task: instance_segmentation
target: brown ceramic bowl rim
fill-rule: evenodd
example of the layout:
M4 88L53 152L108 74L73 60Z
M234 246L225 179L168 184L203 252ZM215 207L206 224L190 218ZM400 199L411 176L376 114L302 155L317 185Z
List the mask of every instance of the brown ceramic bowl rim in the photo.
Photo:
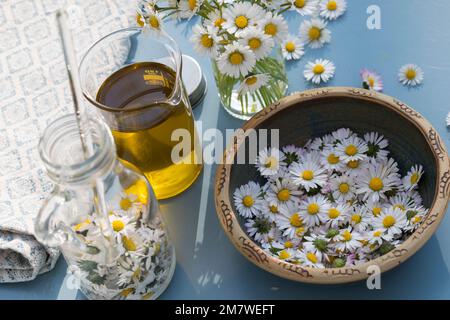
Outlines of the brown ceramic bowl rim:
M429 213L418 229L401 245L387 254L357 266L338 268L317 269L287 262L279 259L263 251L242 229L239 223L237 215L233 210L229 196L231 164L237 151L245 138L244 134L235 136L233 143L225 150L223 164L218 165L215 183L215 202L217 215L225 232L234 245L246 258L259 267L278 276L292 280L309 283L332 284L351 282L367 278L374 271L370 266L377 265L382 273L405 261L421 248L434 233L445 214L450 196L450 173L449 158L445 147L438 133L424 117L413 109L396 99L386 95L363 89L347 87L329 87L295 93L282 99L263 110L246 122L242 128L244 130L257 127L266 120L272 116L295 104L301 107L301 103L322 98L345 97L361 101L368 101L383 106L392 110L414 125L420 132L429 145L435 159L437 172L435 196L430 207Z

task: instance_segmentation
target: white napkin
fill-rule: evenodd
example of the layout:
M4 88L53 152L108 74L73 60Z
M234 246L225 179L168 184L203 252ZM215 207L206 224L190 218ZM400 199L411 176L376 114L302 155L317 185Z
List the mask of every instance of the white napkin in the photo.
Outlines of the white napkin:
M71 19L70 23L75 36L74 42L80 56L93 42L112 31L135 24L135 8L137 1L123 0L2 0L0 4L0 282L14 282L31 280L41 273L52 269L59 255L58 251L44 246L37 242L33 235L35 217L52 186L46 176L37 152L37 144L40 136L49 122L62 115L72 112L72 104L54 12L59 8L67 6Z

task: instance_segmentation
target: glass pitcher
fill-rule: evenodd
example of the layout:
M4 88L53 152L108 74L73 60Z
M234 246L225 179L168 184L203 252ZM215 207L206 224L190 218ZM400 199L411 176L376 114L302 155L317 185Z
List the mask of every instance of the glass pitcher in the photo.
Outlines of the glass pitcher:
M196 180L202 169L199 148L192 110L181 80L182 61L180 51L175 41L163 31L157 33L145 28L136 27L116 31L106 36L94 44L87 52L81 61L79 71L83 93L89 103L98 109L112 130L119 156L127 166L137 167L149 180L158 199L164 199L177 195L186 189ZM190 140L183 143L188 146L179 155L174 147L181 142L179 137L172 135L176 129L184 131Z
M35 223L35 232L38 240L51 247L59 247L70 268L79 281L80 290L90 299L154 299L162 293L170 281L175 267L175 252L170 242L152 189L144 176L123 166L121 162L117 160L113 138L105 124L97 119L90 119L88 128L93 140L94 154L86 160L83 155L77 123L74 115L67 115L56 120L47 127L39 144L38 149L48 175L55 185L54 190L41 209Z

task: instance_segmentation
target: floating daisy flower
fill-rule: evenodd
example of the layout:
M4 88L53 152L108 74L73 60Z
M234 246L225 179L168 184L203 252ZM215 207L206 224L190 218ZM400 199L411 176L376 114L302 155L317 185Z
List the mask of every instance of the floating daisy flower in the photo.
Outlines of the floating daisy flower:
M354 136L351 137L340 142L336 148L336 152L342 160L346 163L353 161L363 161L368 157L364 154L368 151L368 147L364 140Z
M229 33L234 34L239 37L242 32L255 25L263 16L263 10L259 6L246 2L239 2L241 3L236 3L228 7L224 12L223 17L225 21L223 22L222 27L226 29Z
M341 226L346 220L348 212L350 208L346 205L344 204L338 203L336 204L332 204L325 215L322 216L322 222L326 224L329 227L333 228L337 228Z
M247 184L243 185L236 189L233 195L234 200L236 208L241 216L245 218L250 218L259 215L263 207L264 203L260 196L261 189L258 183L251 181Z
M254 54L257 60L261 59L267 56L272 50L274 46L274 42L272 38L264 33L264 32L254 27L251 27L241 33L242 38L238 41L241 45L250 47Z
M277 174L281 167L286 165L284 164L285 156L281 151L276 148L265 148L259 152L256 164L262 176L271 176Z
M365 205L367 212L368 212L373 216L371 217L376 217L380 215L383 210L383 206L380 202L376 201L374 201L368 200Z
M301 58L304 54L304 47L302 43L299 38L291 35L288 35L283 41L281 45L282 53L283 57L287 60L296 60Z
M299 212L299 208L298 204L294 203L289 203L285 206L280 208L280 214L277 216L276 221L277 226L283 231L283 235L291 239L297 236L302 236L306 232L306 228L301 217Z
M384 229L376 229L371 231L366 234L365 239L368 243L371 250L373 250L379 247L384 242L391 242L393 239L393 237L387 233Z
M335 171L340 171L344 169L345 168L345 164L343 162L337 154L334 148L325 148L321 154L321 157L320 162L322 166L330 172Z
M280 213L280 212L277 206L276 205L272 205L267 201L265 201L262 211L262 212L271 222L275 222L277 217Z
M267 218L263 216L258 216L252 219L248 219L245 224L246 229L248 234L253 237L256 241L264 243L269 241L270 232L272 228L272 225L268 218Z
M353 228L349 227L348 228L341 230L338 238L339 240L335 245L337 251L340 252L354 252L359 248L362 246L361 240L362 242L364 239L361 234L356 231L355 231L351 229Z
M277 254L277 255L280 260L296 260L297 258L297 254L296 250L292 249L281 249Z
M290 10L294 10L298 13L303 16L312 16L316 15L319 3L319 0L288 0L291 4Z
M282 150L285 156L285 161L288 166L295 162L298 162L303 155L305 154L305 150L301 148L299 148L294 145L283 146Z
M331 32L325 27L327 26L326 22L316 18L302 22L299 30L300 34L300 38L304 41L313 49L317 49L323 47L327 43L331 42Z
M334 63L330 61L325 59L318 59L313 62L308 62L305 68L304 72L304 76L307 81L310 81L315 84L319 84L322 82L326 83L332 78L334 77L335 68Z
M375 163L362 170L356 180L357 188L357 193L363 195L363 200L370 200L375 202L387 198L385 192L393 190L399 186L399 179L397 166L394 160L390 158L387 162L381 163Z
M383 90L383 83L380 75L373 71L366 69L362 69L360 73L363 83L363 88L370 90L373 90L378 92L382 92Z
M410 190L414 189L418 186L418 182L419 182L423 174L423 167L420 165L415 165L409 170L407 174L403 179L403 185L404 189L409 191Z
M415 206L415 203L407 193L400 193L396 195L389 198L388 202L385 204L385 208L394 207L392 208L397 208L404 212L406 212Z
M266 195L266 199L270 204L275 206L281 210L281 208L286 206L287 204L300 202L298 198L302 193L295 184L288 179L275 180L270 186L270 189L268 190Z
M259 89L260 88L268 84L271 78L269 75L265 74L254 74L256 75L251 75L246 77L242 82L238 90L239 94L243 95L247 93L253 93Z
M346 10L347 4L345 0L322 0L319 5L320 11L320 16L328 20L335 20L339 17L344 14Z
M235 43L226 46L224 52L220 56L217 61L219 69L224 73L232 77L236 78L241 76L244 77L252 70L256 62L256 58L254 54L248 46L244 46Z
M410 209L406 212L406 216L408 221L405 230L410 232L416 230L423 221L425 218L428 212L429 211L422 206L417 206L415 207Z
M309 154L301 159L299 163L294 163L290 166L289 170L292 176L292 182L304 188L307 192L311 189L323 186L326 183L327 179L326 169L321 166L317 156L313 154Z
M272 12L268 12L262 20L258 22L258 26L263 30L265 34L272 37L278 41L285 39L288 34L288 26L286 22L282 16L277 14L273 14Z
M372 224L376 229L380 229L385 230L389 235L396 236L401 235L403 230L407 225L407 216L400 209L396 208L389 208L384 210L380 215L372 220Z
M333 132L332 131L333 142L333 146L335 146L339 143L356 135L348 128L341 128L337 130Z
M324 267L320 256L311 250L312 251L302 250L298 252L298 259L302 262L304 266L309 267L318 268L322 268Z
M371 221L371 217L368 213L363 206L354 205L350 211L348 213L348 221L350 226L355 230L359 232L365 232L368 227Z
M310 227L314 226L319 225L321 220L326 220L327 215L329 210L331 206L324 196L320 195L309 197L302 202L300 206L300 215L306 225L306 226Z
M366 133L364 136L364 140L367 144L368 150L366 153L369 157L375 158L383 161L387 160L389 153L387 150L385 150L388 146L388 142L383 136L376 132L369 132L371 133Z
M332 179L331 185L332 195L334 200L340 202L346 202L352 200L356 197L356 190L355 179L347 174L342 174L341 176L337 176Z
M195 25L193 29L193 35L189 40L194 44L194 48L198 53L208 55L212 57L217 54L218 44L219 41L217 35L217 29L210 27L206 28L200 25Z
M424 73L420 67L416 65L412 64L408 64L406 65L401 67L399 71L398 77L400 82L404 85L413 87L421 84L424 78Z

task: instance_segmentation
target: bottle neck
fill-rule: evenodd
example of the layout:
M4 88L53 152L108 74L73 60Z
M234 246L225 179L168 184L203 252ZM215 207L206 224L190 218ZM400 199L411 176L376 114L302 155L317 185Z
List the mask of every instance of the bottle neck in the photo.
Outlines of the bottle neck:
M87 134L91 136L94 148L94 154L86 159L83 151L76 118L74 114L70 114L57 119L47 127L39 143L39 153L48 175L52 181L58 184L90 184L96 179L101 178L109 174L112 170L116 162L116 152L113 138L107 126L101 121L97 119L88 118Z

